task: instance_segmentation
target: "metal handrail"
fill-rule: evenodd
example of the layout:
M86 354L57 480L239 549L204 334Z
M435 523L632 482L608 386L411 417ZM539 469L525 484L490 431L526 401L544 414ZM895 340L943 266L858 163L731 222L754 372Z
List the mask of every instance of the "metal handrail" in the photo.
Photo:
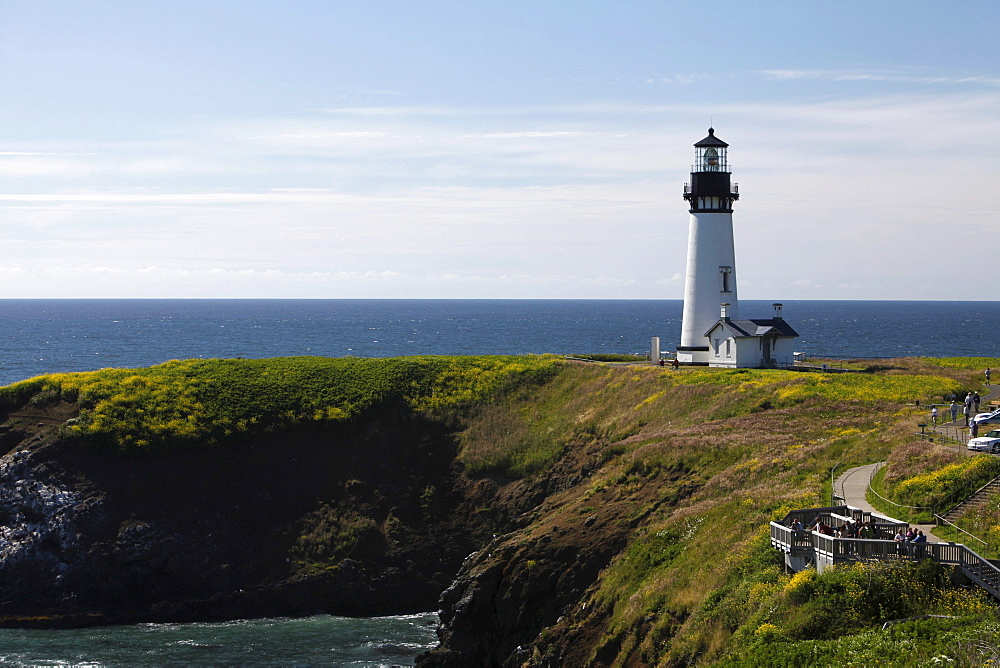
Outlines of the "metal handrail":
M1000 481L1000 476L999 476L989 481L967 497L944 513L947 514L957 508L971 499L979 493L995 482Z
M835 472L842 462L844 458L841 458L831 469L830 473L831 485L831 502L836 502L837 499L846 500L843 495L838 495L836 487Z
M895 506L902 508L915 509L922 510L924 509L933 510L933 507L914 506L910 506L897 503L885 498L873 489L869 488L870 491L874 494L880 499Z
M868 491L870 491L880 499L895 506L902 508L915 509L920 510L927 509L933 511L933 507L913 506L909 506L897 503L886 498L879 494L872 486L873 479L877 473L887 462L878 462L871 472L868 487Z
M981 543L985 546L989 545L987 542L977 537L954 524L943 517L935 513L934 516L936 520L940 523L941 522L947 524L955 529Z

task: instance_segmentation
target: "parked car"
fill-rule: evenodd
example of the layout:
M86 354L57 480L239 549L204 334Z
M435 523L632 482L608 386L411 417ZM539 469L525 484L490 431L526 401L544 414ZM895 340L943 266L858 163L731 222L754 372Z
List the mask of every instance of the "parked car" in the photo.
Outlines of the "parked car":
M977 413L971 420L980 426L991 424L1000 424L1000 409L991 412Z
M1000 429L993 429L983 436L971 439L968 443L968 450L983 451L994 453L1000 453Z

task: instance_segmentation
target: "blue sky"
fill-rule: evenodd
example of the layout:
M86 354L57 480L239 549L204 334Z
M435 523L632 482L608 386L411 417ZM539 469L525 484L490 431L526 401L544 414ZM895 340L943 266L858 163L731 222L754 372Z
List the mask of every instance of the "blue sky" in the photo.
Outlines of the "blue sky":
M385 2L287 1L115 2L0 1L0 297L603 298L681 298L689 214L681 197L696 143L711 125L731 145L729 159L742 194L734 215L740 295L752 299L990 299L1000 234L993 195L1000 173L1000 3L864 2Z

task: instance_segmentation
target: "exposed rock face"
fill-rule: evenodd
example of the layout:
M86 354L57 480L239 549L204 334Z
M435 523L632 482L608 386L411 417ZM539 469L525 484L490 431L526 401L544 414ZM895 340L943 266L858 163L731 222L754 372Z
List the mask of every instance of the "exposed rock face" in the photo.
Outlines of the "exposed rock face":
M101 523L103 512L102 501L76 489L44 463L46 451L50 446L18 450L0 460L0 582L4 583L4 601L24 596L40 595L51 597L68 590L67 575L71 580L74 575L73 565L79 563L87 551L80 539L87 528Z
M439 632L443 647L423 658L421 666L520 665L533 656L529 649L541 629L555 625L560 619L573 613L582 593L595 582L598 574L621 545L614 542L597 545L582 545L573 537L557 534L557 542L544 540L520 545L512 538L492 544L473 555L456 580L443 594L441 600L442 625Z
M59 406L40 414L7 416L0 441L10 449L0 460L0 622L9 625L64 625L149 620L196 620L327 612L357 616L431 610L467 554L481 544L489 529L466 508L463 481L452 473L453 445L441 427L412 416L373 417L361 425L306 429L206 451L132 455L96 453L60 438L59 425L72 416L72 406ZM342 551L312 555L308 550L327 539L344 544ZM363 528L363 540L345 541L339 534ZM354 525L337 524L345 517L355 518Z
M655 495L659 486L654 482L630 499L615 498L611 493L587 491L585 475L553 476L548 487L564 487L522 518L522 528L496 538L466 559L456 580L441 596L440 648L421 656L417 665L453 668L461 666L586 665L597 640L590 626L597 619L603 619L603 611L593 609L587 602L599 583L599 575L625 546L632 532L661 502Z

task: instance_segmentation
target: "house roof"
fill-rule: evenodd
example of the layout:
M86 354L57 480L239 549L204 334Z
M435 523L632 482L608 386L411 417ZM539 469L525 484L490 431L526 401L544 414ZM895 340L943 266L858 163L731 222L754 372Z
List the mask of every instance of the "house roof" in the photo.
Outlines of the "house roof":
M779 337L789 337L794 338L800 335L783 319L769 319L745 319L719 320L704 334L707 335L718 326L722 326L736 338L745 338L758 336L771 335Z

